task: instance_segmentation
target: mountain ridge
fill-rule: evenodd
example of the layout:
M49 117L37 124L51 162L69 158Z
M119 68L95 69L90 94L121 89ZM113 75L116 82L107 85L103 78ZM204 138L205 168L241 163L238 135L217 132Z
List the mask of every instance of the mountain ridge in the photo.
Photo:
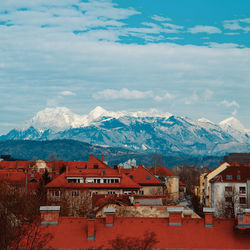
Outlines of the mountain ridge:
M204 118L196 120L174 115L170 113L161 113L156 110L151 110L148 112L136 111L138 112L129 112L125 111L113 112L108 111L98 106L88 114L80 116L75 114L67 108L63 107L58 107L54 109L46 109L38 112L30 121L26 123L26 128L20 130L14 129L5 135L0 136L0 140L37 140L39 141L61 139L71 139L85 142L96 145L105 145L124 148L141 152L158 152L161 154L182 154L205 155L223 155L230 152L245 152L250 150L250 134L236 118L230 118L223 121L218 125Z

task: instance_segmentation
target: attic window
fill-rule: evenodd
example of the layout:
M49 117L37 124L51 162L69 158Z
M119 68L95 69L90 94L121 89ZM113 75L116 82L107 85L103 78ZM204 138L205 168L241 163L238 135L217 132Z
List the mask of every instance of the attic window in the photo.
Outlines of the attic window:
M132 179L133 179L133 175L128 176Z
M241 178L241 176L239 175L237 175L237 180L240 180Z
M146 179L149 180L150 180L150 176L147 176Z
M232 175L226 175L226 179L228 180L232 180Z
M94 169L98 169L99 168L98 164L94 164Z

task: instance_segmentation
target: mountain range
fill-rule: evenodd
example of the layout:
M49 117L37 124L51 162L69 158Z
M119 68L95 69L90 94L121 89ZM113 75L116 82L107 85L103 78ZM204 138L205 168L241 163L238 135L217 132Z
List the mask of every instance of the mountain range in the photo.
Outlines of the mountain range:
M24 127L20 129L15 128L5 135L0 136L0 140L31 140L42 141L64 139L71 139L106 147L117 147L140 152L153 152L166 155L176 154L183 155L224 155L230 152L248 152L250 148L250 130L244 128L242 124L236 118L231 117L217 124L203 118L196 120L167 113L160 113L156 110L151 110L148 112L129 112L125 111L115 112L108 111L98 106L88 114L84 115L79 115L74 113L66 107L47 108L39 112L29 121L27 121Z

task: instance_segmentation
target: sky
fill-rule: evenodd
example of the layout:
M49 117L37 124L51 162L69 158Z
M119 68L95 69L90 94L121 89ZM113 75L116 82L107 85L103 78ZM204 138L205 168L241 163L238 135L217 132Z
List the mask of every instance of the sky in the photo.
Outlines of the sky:
M97 106L101 106L107 110L114 111L124 110L133 111L154 109L196 119L203 117L217 123L231 116L237 117L246 128L250 128L250 0L244 0L154 0L91 0L87 1L79 0L6 0L0 2L0 134L5 133L30 119L39 111L49 107L64 106L79 114L86 114Z

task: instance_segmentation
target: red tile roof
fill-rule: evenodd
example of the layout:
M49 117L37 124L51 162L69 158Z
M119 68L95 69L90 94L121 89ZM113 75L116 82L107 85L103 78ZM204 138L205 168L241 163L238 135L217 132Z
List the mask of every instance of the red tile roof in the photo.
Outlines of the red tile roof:
M105 218L99 218L95 219L95 241L87 241L87 218L60 217L58 225L45 226L45 225L40 226L42 234L51 233L53 237L44 247L61 248L96 248L111 248L110 240L114 240L119 235L123 237L135 237L142 239L145 232L155 232L157 243L152 247L157 248L203 248L232 249L249 249L250 243L250 232L240 233L232 229L234 228L234 220L230 219L214 219L214 227L208 228L204 226L204 219L184 218L181 226L168 226L169 218L115 218L114 225L110 227L105 227Z
M130 168L128 173L128 169L122 169L122 171L127 173L127 175L137 183L141 185L156 185L160 186L164 184L152 174L149 170L144 167L140 165L136 168Z
M112 169L85 169L81 171L83 172L78 173L74 171L69 173L63 173L48 184L45 186L48 188L102 188L100 189L109 188L121 189L131 188L138 189L141 187L140 186L127 176L123 174L118 174L116 170ZM66 177L70 177L71 176L77 177L75 176L77 176L85 178L88 177L119 177L120 179L120 183L68 183ZM105 173L102 172L105 171Z
M210 181L213 182L222 182L220 181L227 182L231 182L244 183L248 180L246 179L250 179L250 166L242 165L238 165L240 166L230 166L228 167L217 176ZM230 176L232 177L228 178L226 178Z
M155 168L148 168L150 172L157 176L162 176L166 177L171 176L175 176L172 171L164 167L161 167L159 166Z
M18 183L25 183L25 173L21 171L12 171L0 170L0 181L4 181L15 184Z

